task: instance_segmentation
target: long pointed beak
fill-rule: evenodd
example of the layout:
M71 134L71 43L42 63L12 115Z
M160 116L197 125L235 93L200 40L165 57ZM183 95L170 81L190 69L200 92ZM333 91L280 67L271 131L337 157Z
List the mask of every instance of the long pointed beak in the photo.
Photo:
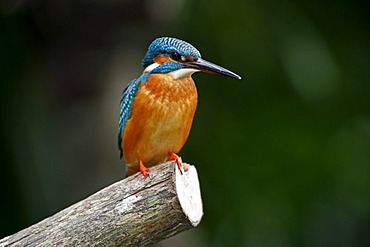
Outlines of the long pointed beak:
M241 77L235 73L222 67L208 61L198 58L196 61L184 63L183 65L187 67L196 69L200 70L204 72L210 73L214 73L230 77L241 80Z

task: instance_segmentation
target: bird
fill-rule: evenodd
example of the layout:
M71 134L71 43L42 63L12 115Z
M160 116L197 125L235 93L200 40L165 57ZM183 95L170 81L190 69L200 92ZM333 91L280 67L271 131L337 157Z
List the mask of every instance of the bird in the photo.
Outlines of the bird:
M118 145L121 159L123 157L127 167L127 175L129 176L140 171L145 178L149 176L149 168L165 161L175 160L178 168L182 169L182 160L177 154L186 142L189 135L198 101L198 93L194 82L192 78L192 74L200 71L217 74L241 80L240 76L233 72L203 59L200 53L194 46L187 42L173 37L161 37L156 39L150 44L142 61L143 71L142 75L128 83L121 96L118 135Z

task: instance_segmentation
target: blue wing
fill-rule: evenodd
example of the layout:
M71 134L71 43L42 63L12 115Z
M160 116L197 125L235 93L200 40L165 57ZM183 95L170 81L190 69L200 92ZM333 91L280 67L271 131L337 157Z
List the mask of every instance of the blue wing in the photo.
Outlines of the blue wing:
M122 144L122 137L124 129L126 122L130 116L132 103L135 96L139 88L141 82L146 82L146 81L148 74L142 74L139 78L132 80L127 86L122 93L120 103L120 116L119 120L118 137L118 145L120 152L120 157L121 159L123 155Z

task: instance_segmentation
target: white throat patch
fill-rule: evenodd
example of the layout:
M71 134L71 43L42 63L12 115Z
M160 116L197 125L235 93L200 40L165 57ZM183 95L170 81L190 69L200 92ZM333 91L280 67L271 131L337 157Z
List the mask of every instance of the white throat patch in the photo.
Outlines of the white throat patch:
M173 71L169 73L174 79L178 79L191 76L194 73L200 71L200 70L189 68L184 68L186 69L181 69ZM144 69L144 73L148 73L160 65L161 64L156 63L152 63L154 64L151 64Z
M178 79L191 76L194 73L200 71L200 70L188 68L186 68L184 69L175 70L175 71L169 73L174 79Z

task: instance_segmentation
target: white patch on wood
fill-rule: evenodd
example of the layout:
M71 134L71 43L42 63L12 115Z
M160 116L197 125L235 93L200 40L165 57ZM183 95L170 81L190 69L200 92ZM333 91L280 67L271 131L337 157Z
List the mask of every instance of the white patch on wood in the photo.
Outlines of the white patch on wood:
M9 243L10 242L6 240L8 240L10 236L6 236L8 237L4 237L3 239L0 239L0 247L4 247L8 245Z
M134 203L138 202L142 197L140 196L133 195L126 198L116 205L115 209L120 213L126 212L134 208Z
M190 222L194 227L199 224L203 215L203 209L199 182L197 172L195 167L187 164L183 164L186 171L184 172L179 170L176 164L176 187L179 201L181 206L184 213L188 218Z
M144 69L144 73L147 73L151 71L160 65L161 64L155 63L152 64L148 66Z
M77 217L76 212L74 209L69 211L64 215L61 215L63 216L56 221L61 222L62 222L72 218L76 218Z
M175 79L178 79L191 76L194 73L200 71L200 70L188 68L184 69L182 69L176 70L172 72L168 73Z

